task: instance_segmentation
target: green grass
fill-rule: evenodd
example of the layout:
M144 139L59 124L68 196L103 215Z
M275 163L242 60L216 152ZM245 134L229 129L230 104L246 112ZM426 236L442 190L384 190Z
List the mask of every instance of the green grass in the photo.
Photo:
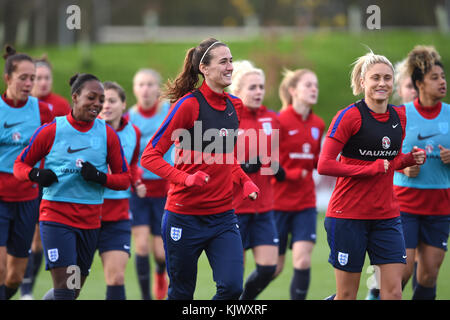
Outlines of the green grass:
M450 66L450 42L448 37L435 32L395 31L380 30L353 35L343 32L319 32L296 35L268 36L243 42L227 42L233 55L234 60L249 59L266 72L266 94L265 105L275 110L279 110L278 87L283 69L311 68L318 74L320 91L318 104L314 111L329 124L337 110L352 103L356 98L352 96L349 84L349 79L352 61L367 52L366 44L376 53L385 55L394 63L402 59L417 44L434 45L441 54L444 65ZM139 68L148 67L158 70L161 74L163 79L172 78L180 71L186 51L197 43L146 43L142 44L122 44L92 45L90 59L83 59L81 47L50 47L20 50L37 57L46 52L54 67L54 91L70 99L69 79L75 72L89 72L95 74L103 81L114 80L121 84L127 92L129 107L136 102L132 92L132 77ZM308 299L322 299L335 291L334 270L327 261L329 252L321 214L318 222L317 243L312 256L312 276ZM288 251L285 269L279 277L273 281L261 295L260 299L289 299L289 285L292 274L291 251ZM100 259L96 254L90 275L82 291L80 299L105 299L105 286ZM198 282L195 299L210 299L216 292L207 258L203 254L199 262ZM450 259L447 255L440 271L437 295L438 299L450 299ZM128 299L140 299L134 264L134 256L129 261L126 273L126 290ZM38 299L52 286L49 272L41 271L35 290L35 295ZM367 262L362 274L358 299L363 299L367 291L365 283L370 275L365 273ZM254 266L252 255L249 251L246 255L245 278L253 270ZM410 299L411 291L409 285L404 292L404 299Z
M334 270L328 261L329 248L326 239L326 234L323 224L324 216L322 212L318 217L317 232L317 243L313 252L312 259L311 280L309 292L307 298L313 300L320 300L335 292L335 285ZM291 251L289 250L286 256L285 269L262 293L258 298L266 300L289 300L289 288L292 275L292 268ZM104 300L106 289L101 262L97 253L89 275L78 299L85 300ZM215 284L212 279L212 271L203 253L199 261L198 279L194 299L199 300L209 300L215 293ZM437 289L437 300L450 300L450 259L447 253L439 275ZM134 262L133 254L127 266L125 280L127 299L138 300L140 296ZM34 296L39 300L52 285L50 273L42 267L35 285ZM368 257L361 276L358 299L364 299L367 293L366 281L372 275L367 273ZM246 253L245 278L254 270L254 262L251 252ZM407 300L411 299L412 293L410 283L404 290L403 299ZM20 295L16 294L15 299ZM152 271L154 265L152 261Z

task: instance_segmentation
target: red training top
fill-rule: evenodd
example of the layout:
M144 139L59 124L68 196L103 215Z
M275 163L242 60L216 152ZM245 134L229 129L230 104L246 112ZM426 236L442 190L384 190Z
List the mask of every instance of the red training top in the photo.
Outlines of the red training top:
M50 109L55 117L59 116L63 116L69 114L71 110L71 107L68 101L63 97L59 95L52 92L46 96L43 97L39 97L39 100L46 102L49 106Z
M242 170L236 160L231 164L204 163L210 155L192 150L182 150L182 152L189 152L187 158L194 159L201 159L202 161L192 161L188 163L179 159L187 157L177 152L174 166L172 166L163 159L164 155L174 142L171 138L173 132L178 129L190 129L194 127L194 123L199 117L199 104L193 93L188 93L172 105L167 116L156 133L151 139L141 157L141 165L171 183L166 203L165 209L176 213L194 215L207 215L221 213L232 209L233 191L233 180L242 185L250 179ZM222 111L226 109L226 100L230 99L239 118L242 108L242 101L238 98L225 93L217 93L211 90L204 81L199 89L210 106L215 109ZM188 188L185 184L186 177L201 170L210 176L209 182L202 187L194 186ZM179 141L175 141L175 146L179 145Z
M384 160L368 161L350 158L341 155L338 161L336 159L349 139L358 132L361 126L361 115L357 107L353 104L337 113L329 127L318 165L318 174L337 176L336 185L329 203L326 216L331 217L351 219L387 219L399 216L399 210L398 203L393 192L393 178L394 170L401 169L416 164L411 153L405 154L399 153L390 163L389 170L385 173ZM406 125L405 107L394 107L400 119L400 124L403 129L402 142L405 135L404 129ZM381 114L370 111L370 113L376 121L385 122L389 120L389 111ZM329 136L333 130L333 137Z
M279 131L280 125L275 112L262 105L258 109L250 108L245 106L242 110L240 120L237 144L238 150L237 155L237 159L240 163L247 162L259 156L263 164L261 168L270 168L270 163L272 139L279 139L278 134L272 134L274 129ZM237 214L246 213L261 213L269 211L273 209L273 194L271 182L272 175L262 175L260 171L248 175L261 191L258 198L254 201L247 198L243 200L242 193L242 186L235 184L234 189L233 206ZM278 145L278 141L273 141L274 147ZM245 149L239 153L240 148Z
M294 109L290 104L286 109L281 111L279 116L280 126L280 164L286 172L286 179L280 183L273 178L274 196L274 209L278 211L300 211L308 208L312 208L316 207L316 201L315 186L313 178L313 169L317 168L317 163L321 146L321 140L325 127L324 121L311 111L305 121Z

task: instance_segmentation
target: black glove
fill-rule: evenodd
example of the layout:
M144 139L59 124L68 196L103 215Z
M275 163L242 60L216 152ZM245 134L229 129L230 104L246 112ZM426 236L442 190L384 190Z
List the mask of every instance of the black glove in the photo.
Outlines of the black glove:
M286 173L282 166L280 165L278 166L278 170L274 175L275 179L279 182L280 182L284 181L286 177Z
M89 162L83 162L82 164L81 173L82 177L87 181L90 181L98 183L102 185L106 184L107 178L106 174L98 170Z
M29 179L34 182L38 183L40 186L44 187L48 187L55 182L58 182L58 179L56 175L52 170L48 169L43 169L33 168L29 173Z
M254 164L255 160L243 163L241 165L242 170L246 173L255 173L259 171L262 165L260 161L259 157L257 157L256 162Z

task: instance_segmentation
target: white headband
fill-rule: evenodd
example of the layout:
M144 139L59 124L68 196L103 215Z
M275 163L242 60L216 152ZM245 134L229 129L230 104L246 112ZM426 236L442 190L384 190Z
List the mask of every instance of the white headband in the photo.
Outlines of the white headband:
M220 43L220 41L217 41L213 43L207 48L202 57L200 60L199 65L201 64L205 56L212 47L216 44Z

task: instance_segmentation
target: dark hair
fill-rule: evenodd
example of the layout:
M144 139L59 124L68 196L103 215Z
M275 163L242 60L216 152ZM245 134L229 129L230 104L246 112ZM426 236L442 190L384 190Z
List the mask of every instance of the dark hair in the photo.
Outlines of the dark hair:
M17 64L22 61L29 61L33 63L33 62L32 58L28 55L23 53L17 53L15 49L10 45L5 45L5 52L2 57L6 60L4 68L4 74L6 74L10 76L16 69L17 68Z
M34 59L34 62L36 67L43 67L41 66L47 67L51 72L52 70L52 66L48 59L48 56L45 54L43 54L40 58Z
M71 87L71 94L73 95L74 93L79 94L84 86L85 83L92 80L100 81L97 77L91 74L85 74L87 73L78 74L79 73L76 74L70 78L69 83Z
M187 51L184 62L182 71L174 81L169 80L166 85L163 96L169 98L171 102L174 102L190 91L194 90L199 80L199 74L204 75L199 71L200 60L204 65L209 65L212 57L211 50L219 46L225 46L227 45L213 38L209 38L204 40L196 47L191 48ZM211 45L217 42L214 46Z
M103 83L105 91L106 90L110 90L108 89L115 90L117 93L121 101L124 102L126 101L126 94L124 90L118 83L110 81L107 81Z
M443 70L444 67L441 61L441 58L439 54L433 46L428 46L418 45L409 53L406 61L407 65L407 70L411 75L411 79L414 87L419 93L419 90L416 84L416 81L422 82L425 76L432 68L435 65L440 66Z

